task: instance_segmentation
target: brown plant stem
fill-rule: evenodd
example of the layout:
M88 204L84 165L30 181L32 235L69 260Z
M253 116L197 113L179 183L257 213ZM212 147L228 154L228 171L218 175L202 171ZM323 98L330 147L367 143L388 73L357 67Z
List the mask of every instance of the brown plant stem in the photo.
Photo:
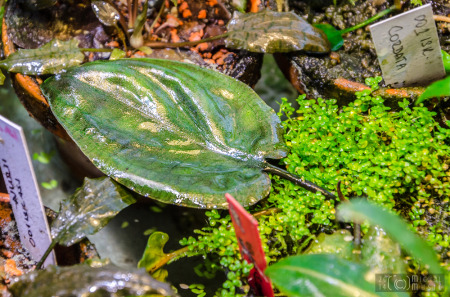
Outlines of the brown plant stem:
M274 174L292 182L304 188L305 189L314 193L319 192L323 194L326 198L335 200L336 196L328 191L309 181L305 180L304 180L298 176L289 172L285 170L272 165L271 164L266 162L264 165L265 165L264 171Z
M446 22L450 23L450 17L443 16L439 15L433 15L433 19L436 21L439 21Z
M265 215L270 215L276 213L281 212L281 209L275 207L271 208L256 212L251 215L256 218Z
M187 253L189 250L187 246L165 255L165 257L161 258L150 270L146 270L150 273L153 273L162 267L170 261L173 260L186 256L187 256Z
M425 91L425 87L405 87L401 88L381 88L371 93L375 96L380 96L386 98L398 98L396 99L404 98L417 97L421 95ZM344 78L338 78L333 81L335 86L340 90L353 93L365 90L369 90L371 88L361 83L356 82L348 80Z

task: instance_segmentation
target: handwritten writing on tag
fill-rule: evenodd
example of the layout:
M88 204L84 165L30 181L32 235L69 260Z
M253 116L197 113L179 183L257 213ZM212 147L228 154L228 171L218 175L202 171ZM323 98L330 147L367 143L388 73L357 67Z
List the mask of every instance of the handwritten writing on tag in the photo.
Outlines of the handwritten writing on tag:
M433 19L433 14L431 4L428 4L380 22L370 27L370 29L385 82L397 87L416 85L422 85L444 77L445 71L442 59L438 37L435 23Z
M274 295L270 280L265 276L264 271L267 265L258 230L258 224L255 218L248 213L231 195L227 194L225 196L229 205L229 210L237 238L242 257L249 263L253 263L254 267L250 272L249 279L249 283L253 290L256 296L262 296L273 297Z
M49 229L33 169L29 155L24 134L22 128L1 116L0 117L0 166L9 196L22 244L26 247L36 261L40 259L51 242ZM43 265L57 264L53 252Z

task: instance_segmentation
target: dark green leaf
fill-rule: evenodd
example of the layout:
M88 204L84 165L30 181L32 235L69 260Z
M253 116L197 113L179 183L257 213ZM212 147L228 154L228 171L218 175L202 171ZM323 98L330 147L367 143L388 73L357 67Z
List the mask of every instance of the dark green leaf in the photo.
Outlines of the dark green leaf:
M156 294L156 296L177 296L172 290L168 284L157 281L150 276L143 270L127 270L110 264L102 267L94 267L84 264L65 267L51 266L43 270L38 270L30 272L21 276L17 282L9 287L13 297L35 297L58 296L85 297L103 296L104 297L115 297L135 295L136 296L142 296L146 294Z
M102 228L120 211L129 205L135 202L134 198L128 194L124 188L107 177L103 177L95 179L85 178L83 185L69 198L62 201L57 218L52 222L51 233L54 240L63 245L69 246L78 242L86 236L93 234Z
M336 28L329 24L315 24L314 27L319 29L323 31L327 38L330 43L331 49L331 51L336 51L340 49L343 45L344 44L344 40L340 31L339 32Z
M425 92L421 94L415 103L416 105L421 103L427 99L437 97L450 96L450 76L447 77L441 80L435 82L426 88Z
M84 56L78 48L78 41L74 39L67 41L62 41L54 39L48 43L37 49L20 49L10 55L5 59L0 62L0 67L7 71L20 73L29 75L56 74L71 66L79 65L83 62Z
M271 53L280 53L296 51L317 52L325 53L330 51L329 44L324 34L319 30L315 28L305 20L292 12L276 12L267 10L257 13L250 13L246 14L235 12L227 26L228 36L225 40L225 45L230 48L239 49L244 49L252 52Z
M443 59L444 67L447 74L448 75L450 75L450 54L449 54L446 52L442 50L441 51Z
M394 240L399 243L401 247L413 257L425 264L429 266L431 273L436 274L442 273L441 267L433 250L425 241L411 231L406 223L397 215L388 211L380 206L363 199L353 199L346 203L341 203L338 208L338 219L349 222L356 221L362 222L366 220L371 224L378 225L385 230L388 235Z
M106 26L115 26L120 19L120 15L116 9L112 5L105 1L92 1L91 4L93 10L100 22Z
M271 266L266 269L265 273L280 290L290 296L331 296L336 297L361 296L383 296L382 293L375 292L375 285L368 280L375 280L375 275L370 274L367 267L342 259L338 256L325 254L313 254L311 255L305 255L288 257Z
M277 159L286 155L286 148L282 141L280 120L270 107L266 105L250 87L232 78L212 70L202 68L191 64L159 59L126 59L88 63L46 80L41 87L55 115L81 149L99 169L119 182L143 195L165 202L194 207L227 208L224 193L230 193L244 206L251 205L266 196L270 189L270 179L262 170L266 165L265 158Z

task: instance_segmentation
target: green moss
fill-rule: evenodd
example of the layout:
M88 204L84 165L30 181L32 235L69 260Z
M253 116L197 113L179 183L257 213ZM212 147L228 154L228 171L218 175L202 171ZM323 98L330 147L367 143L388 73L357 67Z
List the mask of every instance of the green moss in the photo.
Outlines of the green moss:
M400 112L391 112L381 97L372 97L370 89L357 94L357 100L339 110L335 100L307 100L304 95L298 98L299 107L297 111L283 98L279 115L285 114L288 118L284 122L285 140L291 151L281 162L292 172L335 193L337 184L341 180L341 190L345 197L364 196L388 208L394 208L406 218L410 219L412 227L432 244L440 255L444 266L450 269L449 259L450 253L449 225L450 169L450 130L442 128L434 119L435 113L422 106L410 108L407 99L400 103ZM276 176L272 176L272 190L269 198L248 210L252 212L273 209L268 215L258 215L259 228L268 262L273 263L283 257L302 252L312 239L325 230L335 229L335 201L326 200L321 194L314 194ZM221 265L232 272L219 296L234 296L250 268L241 260L234 232L228 215L221 216L216 210L209 214L209 226L197 231L200 236L183 240L182 244L189 246L193 254L213 253L219 256ZM380 78L372 78L365 82L376 90Z

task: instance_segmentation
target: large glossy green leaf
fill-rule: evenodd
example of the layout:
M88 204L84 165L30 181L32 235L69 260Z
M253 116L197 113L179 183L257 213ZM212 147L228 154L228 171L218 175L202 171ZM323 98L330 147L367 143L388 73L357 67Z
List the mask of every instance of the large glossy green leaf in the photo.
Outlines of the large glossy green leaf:
M78 47L79 42L75 39L64 41L53 39L48 43L37 49L20 49L10 55L5 59L0 61L0 68L12 72L16 72L29 75L54 74L58 73L71 66L79 65L84 60L84 56Z
M108 176L94 179L85 178L83 185L70 197L62 201L58 215L52 223L51 230L52 237L60 244L68 246L72 245L82 240L85 236L94 234L102 228L123 209L129 205L135 202L135 199L120 185L111 180Z
M282 158L286 153L281 135L282 131L279 118L257 95L250 87L228 76L190 64L166 60L152 59L126 59L89 63L46 80L41 87L55 115L81 149L100 170L131 189L164 202L194 207L227 208L224 196L227 192L233 195L245 206L251 205L267 195L270 188L270 179L262 170L266 165L264 158Z
M84 264L65 267L51 266L43 270L37 270L26 274L20 277L10 288L13 297L43 297L60 296L83 297L96 297L101 296L105 297L138 296L143 296L148 294L152 296L179 296L174 293L169 284L163 283L156 280L149 276L144 270L130 269L123 269L110 264L101 267L91 266Z
M304 255L288 257L271 266L266 269L265 273L278 288L289 296L322 296L345 297L354 296L367 297L384 296L383 293L375 292L375 286L373 282L375 276L369 272L367 268L359 264L345 260L336 255L322 254L313 254L309 255Z
M227 26L227 30L228 36L225 40L225 45L230 48L243 49L253 52L268 53L280 53L296 51L319 52L324 53L330 51L330 47L326 36L319 30L315 28L304 19L292 12L277 12L266 10L261 12L244 14L236 11Z
M397 215L388 211L380 206L370 202L365 199L353 199L349 201L351 202L341 203L338 208L338 219L351 222L355 220L361 222L365 220L373 224L378 225L407 252L413 257L425 264L429 266L429 270L434 274L442 273L441 267L433 250L425 241L411 231L406 223Z

